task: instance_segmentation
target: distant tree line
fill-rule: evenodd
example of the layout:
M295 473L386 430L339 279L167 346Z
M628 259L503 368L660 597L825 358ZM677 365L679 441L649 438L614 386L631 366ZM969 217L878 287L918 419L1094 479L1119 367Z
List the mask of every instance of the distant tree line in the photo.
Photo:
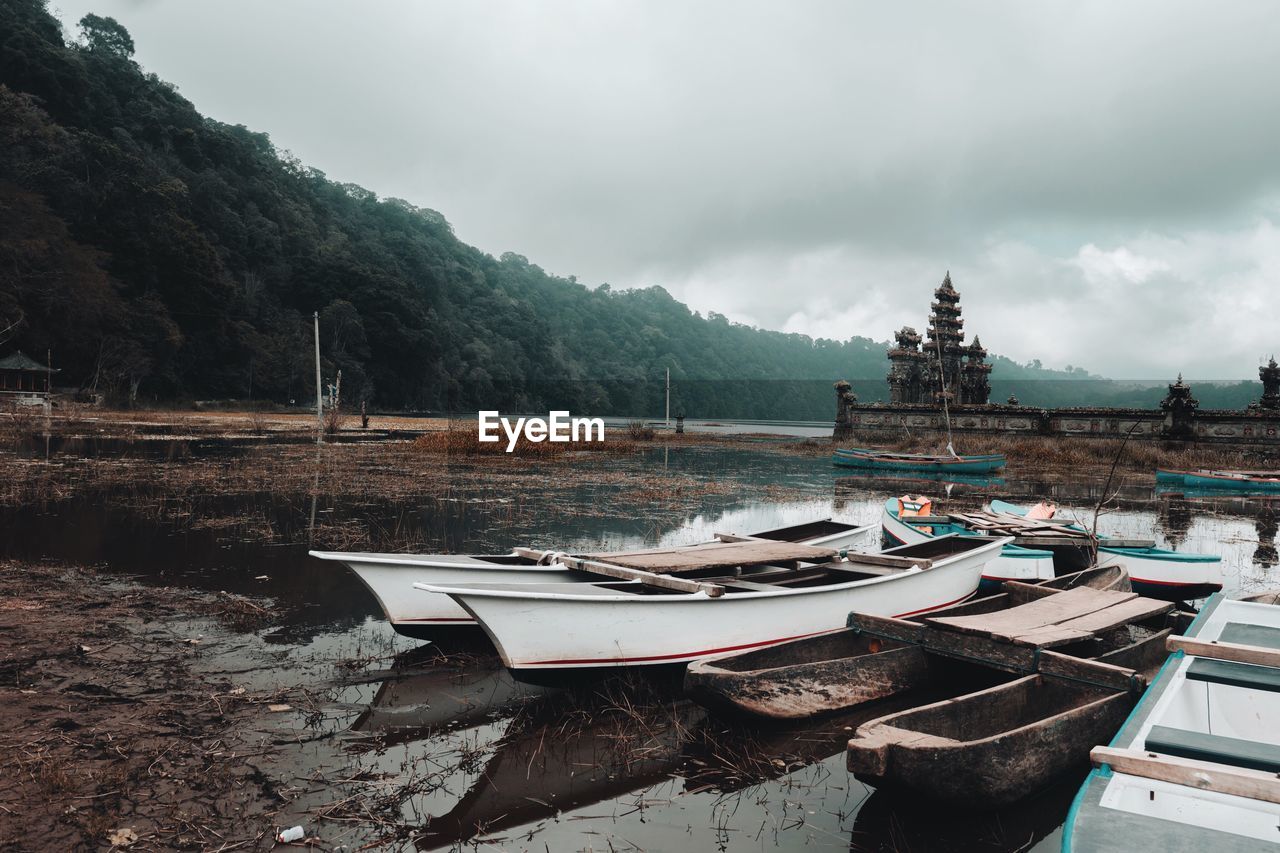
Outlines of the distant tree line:
M462 412L485 407L532 412L555 406L596 414L660 414L664 371L670 370L677 407L691 416L828 419L833 415L832 380L852 377L863 399L884 399L885 345L865 338L834 341L763 330L692 312L660 287L619 291L549 274L517 253L493 257L459 241L442 214L331 179L274 146L267 135L203 117L174 87L138 67L130 34L113 19L87 14L70 40L41 0L0 0L0 329L17 322L8 345L39 355L51 348L63 377L120 400L212 398L305 401L314 394L312 311L319 311L326 382L341 370L344 399L383 407ZM1077 378L998 359L992 385L1016 380L1018 396L1032 400L1037 380ZM1063 380L1042 404L1068 401Z

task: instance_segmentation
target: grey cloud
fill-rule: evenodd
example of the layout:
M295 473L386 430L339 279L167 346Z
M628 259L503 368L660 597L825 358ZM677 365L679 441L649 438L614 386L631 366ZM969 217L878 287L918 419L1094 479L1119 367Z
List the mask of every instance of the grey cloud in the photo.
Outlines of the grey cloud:
M988 312L990 322L974 322L989 347L1017 358L1068 361L1119 376L1176 369L1137 347L1107 345L1124 327L1100 328L1100 318L1073 318L1072 336L1060 335L1063 291L1091 292L1075 259L1087 244L1109 251L1158 235L1219 234L1216 264L1162 274L1157 312L1123 294L1141 334L1202 311L1214 286L1260 288L1269 272L1266 250L1241 248L1233 237L1269 215L1280 188L1280 162L1273 150L1280 126L1280 17L1269 2L850 3L826 0L780 3L546 0L542 2L323 4L300 0L150 3L78 0L60 4L68 23L89 10L118 17L136 37L139 59L217 119L254 126L328 174L444 212L462 237L493 253L518 250L549 270L619 286L662 284L698 308L793 331L881 337L924 308L943 270L953 268L970 313ZM1245 334L1194 345L1187 356L1229 373L1267 333L1247 317Z

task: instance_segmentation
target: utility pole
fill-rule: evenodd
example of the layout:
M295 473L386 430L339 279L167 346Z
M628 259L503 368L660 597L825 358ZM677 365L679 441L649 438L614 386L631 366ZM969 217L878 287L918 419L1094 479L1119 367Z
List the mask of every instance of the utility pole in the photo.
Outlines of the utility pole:
M668 431L671 426L670 421L670 371L668 367L666 370L666 403L665 426Z
M315 361L317 424L317 444L322 443L323 431L323 411L321 378L320 345L318 311L313 312L315 345Z

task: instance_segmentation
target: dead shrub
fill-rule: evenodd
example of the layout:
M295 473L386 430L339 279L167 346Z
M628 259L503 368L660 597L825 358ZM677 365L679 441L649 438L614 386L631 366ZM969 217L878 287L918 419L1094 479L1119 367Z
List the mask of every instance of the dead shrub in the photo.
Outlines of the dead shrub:
M626 430L628 438L634 441L652 441L656 436L656 431L650 426L642 421L634 420L627 423Z

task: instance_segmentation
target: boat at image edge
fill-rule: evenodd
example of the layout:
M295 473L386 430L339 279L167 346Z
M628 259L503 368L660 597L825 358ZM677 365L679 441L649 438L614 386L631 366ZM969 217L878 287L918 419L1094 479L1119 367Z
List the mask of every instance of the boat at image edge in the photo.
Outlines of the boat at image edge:
M1168 640L1173 651L1137 707L1107 747L1096 747L1092 753L1094 768L1081 787L1067 817L1062 838L1063 853L1083 851L1188 850L1228 853L1273 849L1280 840L1280 702L1280 606L1258 602L1226 600L1221 594L1213 596L1184 636Z

